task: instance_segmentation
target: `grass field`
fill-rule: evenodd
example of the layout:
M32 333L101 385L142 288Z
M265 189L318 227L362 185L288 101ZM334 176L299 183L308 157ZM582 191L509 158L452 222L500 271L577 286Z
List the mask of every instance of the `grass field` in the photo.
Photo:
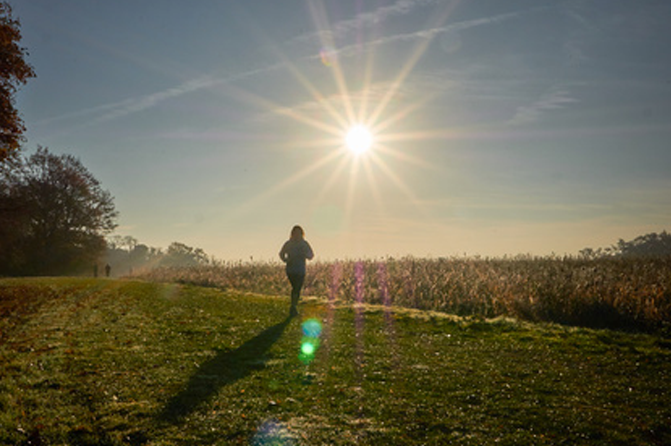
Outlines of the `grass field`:
M381 305L361 305L306 298L297 318L287 319L287 298L173 284L66 278L0 279L0 443L14 445L189 445L194 444L313 445L320 444L405 445L440 444L473 445L503 444L514 445L671 445L671 340L662 335L573 328L503 319L466 318ZM308 340L317 350L300 349ZM313 320L313 328L305 328L306 320Z

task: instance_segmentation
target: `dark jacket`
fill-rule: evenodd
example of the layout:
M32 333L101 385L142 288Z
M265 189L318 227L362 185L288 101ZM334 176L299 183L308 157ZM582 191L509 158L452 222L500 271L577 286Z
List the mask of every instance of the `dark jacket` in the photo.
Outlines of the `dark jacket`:
M314 256L313 250L307 241L303 239L289 239L283 246L279 254L280 258L286 263L286 273L306 275L306 260L312 259Z

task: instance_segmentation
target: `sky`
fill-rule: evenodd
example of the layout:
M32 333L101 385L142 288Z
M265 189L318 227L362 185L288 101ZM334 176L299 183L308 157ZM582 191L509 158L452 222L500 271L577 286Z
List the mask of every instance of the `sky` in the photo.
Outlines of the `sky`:
M671 230L671 36L671 2L664 0L282 0L185 2L181 0L11 0L36 77L21 89L16 102L27 127L25 153L44 145L54 153L75 155L114 197L119 216L115 234L134 237L146 245L164 248L176 240L224 260L274 260L294 224L301 224L319 260L413 256L424 257L576 254L585 247L604 247L648 233ZM363 124L372 133L372 147L362 155L350 152L345 142L349 128Z

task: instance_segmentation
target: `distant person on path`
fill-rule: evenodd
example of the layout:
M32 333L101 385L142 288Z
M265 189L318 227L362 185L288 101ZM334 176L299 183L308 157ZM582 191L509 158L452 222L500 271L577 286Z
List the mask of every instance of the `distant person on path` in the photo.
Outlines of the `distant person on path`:
M290 239L283 245L279 255L282 261L286 263L286 273L292 287L290 315L295 316L298 314L297 307L306 273L306 260L311 260L314 256L313 250L309 244L304 238L304 231L301 226L296 225L292 228Z
M107 265L106 263L105 270L106 277L110 277L111 267L108 263Z

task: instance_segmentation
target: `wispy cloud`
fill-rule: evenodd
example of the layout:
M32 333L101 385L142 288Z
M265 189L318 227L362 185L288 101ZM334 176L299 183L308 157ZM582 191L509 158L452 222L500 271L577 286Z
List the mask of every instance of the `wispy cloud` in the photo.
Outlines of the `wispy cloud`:
M245 79L253 76L267 73L283 67L284 63L278 63L226 77L219 77L205 76L187 81L179 85L141 97L126 100L111 104L107 104L100 107L96 107L96 111L104 111L105 113L94 120L94 122L104 122L149 109L167 100L200 90ZM399 0L392 5L380 7L373 11L362 13L351 19L340 21L333 25L331 32L333 36L342 37L363 26L370 26L381 22L389 18L408 14L418 7L436 3L442 0ZM296 37L295 41L313 41L319 32ZM321 57L317 55L308 57L312 59Z
M88 122L85 126L113 120L153 108L168 100L201 90L250 78L259 75L263 75L285 67L285 61L266 65L256 69L223 77L208 75L189 80L170 88L139 97L102 105L86 111L72 113L72 116L78 116L85 113L89 116L99 114ZM396 34L360 44L347 45L333 50L333 55L339 57L351 57L363 50L370 50L376 47L401 42L408 42L420 40L429 40L441 34L461 31L477 27L499 23L517 18L523 15L544 8L532 8L534 9L503 14L455 23L444 26L424 29L409 33ZM371 26L393 17L396 17L411 13L416 8L441 2L441 0L399 0L392 5L381 7L373 11L362 13L353 18L335 23L331 31L333 35L342 37L363 26ZM314 40L316 33L297 37L295 41L306 40ZM304 57L304 60L313 60L322 58L321 54L312 54Z
M372 11L359 13L355 17L337 22L328 29L321 29L317 31L301 35L289 41L290 44L297 43L313 42L321 38L326 38L326 40L335 40L345 38L353 31L379 24L390 18L397 17L409 14L419 7L436 4L442 0L397 0L394 4L386 6L382 6Z
M92 123L98 123L116 119L152 108L167 100L176 98L189 93L233 82L268 73L284 67L284 63L276 63L226 77L205 76L187 81L174 87L147 95L97 107L95 111L105 112L93 120ZM333 25L332 33L336 36L342 37L362 26L370 26L381 22L389 18L408 14L418 7L437 3L442 0L400 0L392 5L381 7L371 12L362 13L351 19L340 21ZM383 41L373 42L369 45L375 45L392 42L396 40L410 40L414 37L404 35L388 38ZM314 41L316 33L297 37L294 41ZM353 46L342 49L343 55L352 55ZM309 60L321 58L319 54L313 55L304 58Z
M508 13L450 24L443 26L420 30L409 33L404 33L388 36L361 44L356 44L344 46L333 50L333 55L344 57L352 56L361 51L362 47L368 50L380 46L400 42L407 42L421 40L429 40L434 38L439 35L467 30L472 28L499 23L514 19L526 14L540 10L542 8L535 8L530 10ZM315 59L321 57L321 55L314 55L310 57Z
M359 100L363 103L372 103L383 98L392 87L397 89L397 96L403 96L414 97L420 97L420 93L433 95L440 94L455 87L456 81L452 80L443 73L415 73L413 77L413 82L406 83L400 86L395 86L388 81L373 83L364 90L349 92L347 99L341 94L336 94L326 98L322 101L307 101L287 107L279 108L263 114L256 118L265 119L273 115L284 115L290 112L305 112L321 110L325 101L336 107L341 107L344 102L355 103ZM484 26L502 23L545 8L533 8L533 9L502 14L459 22L443 26L424 29L409 33L397 34L366 42L344 46L333 50L330 56L342 59L354 56L362 51L368 51L383 45L389 45L400 42L410 42L424 40L430 40L441 34L447 34ZM432 0L413 1L407 0L396 4L381 12L372 13L364 19L368 23L373 23L378 18L410 11L411 7L421 4L436 3ZM355 19L345 22L340 22L333 27L341 32L351 29ZM322 54L314 54L304 58L308 60L318 60L322 58ZM421 87L421 92L416 90Z
M284 63L276 63L227 77L221 77L205 76L185 82L176 86L144 96L96 107L96 111L106 112L92 121L94 123L105 122L155 107L161 102L200 90L249 78L258 75L266 74L284 67ZM380 23L388 18L400 16L411 13L417 7L438 3L442 0L399 0L392 5L380 7L373 11L362 13L351 19L340 21L333 25L331 32L333 36L343 37L362 26L370 26ZM440 33L439 28L405 35L397 35L369 43L366 45L375 46L396 41L406 41L421 38L429 38L433 34ZM477 20L467 24L457 24L449 29L460 29L485 23L493 23L501 18L495 18ZM340 49L337 53L343 56L355 55L353 49L361 47L353 46ZM297 37L294 41L314 41L317 32ZM321 55L313 54L304 59L319 59Z
M368 26L377 24L391 17L405 15L411 12L417 7L439 3L440 0L400 0L392 5L380 7L374 11L358 14L354 19L338 23L334 28L335 34L346 33L361 26Z
M565 89L560 89L545 93L535 102L531 104L518 107L514 116L509 122L510 125L519 125L534 122L540 119L542 115L548 112L564 108L571 104L579 102L579 100L571 96L570 92Z

